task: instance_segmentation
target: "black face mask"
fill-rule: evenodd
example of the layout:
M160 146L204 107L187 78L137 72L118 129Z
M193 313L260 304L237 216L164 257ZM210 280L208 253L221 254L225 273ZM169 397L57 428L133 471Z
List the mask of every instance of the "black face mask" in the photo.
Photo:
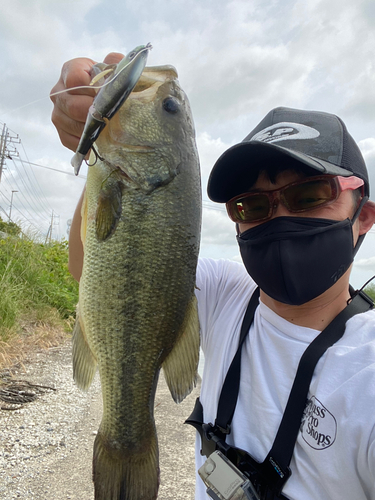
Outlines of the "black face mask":
M347 218L343 221L315 218L289 217L277 217L246 231L237 237L243 262L249 274L264 292L277 301L291 305L301 305L319 296L331 287L347 270L353 261L362 240L361 236L354 249L352 227L353 221Z

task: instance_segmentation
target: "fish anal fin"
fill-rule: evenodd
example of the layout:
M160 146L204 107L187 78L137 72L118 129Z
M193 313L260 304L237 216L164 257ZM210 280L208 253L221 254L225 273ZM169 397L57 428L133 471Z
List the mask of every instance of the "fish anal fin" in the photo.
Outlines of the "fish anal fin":
M166 381L174 401L177 403L181 402L192 390L196 384L198 375L197 370L199 358L199 347L200 343L199 328L199 323L196 297L193 296L188 307L183 325L181 334L173 349L165 360L162 365Z
M96 215L96 235L99 241L104 241L114 234L116 228L121 216L122 208L122 188L123 184L119 181L108 180L103 186L99 194Z
M91 350L88 344L82 323L78 311L77 316L73 331L73 346L72 350L73 364L73 377L75 382L81 389L86 390L90 387L96 371L97 363L96 359Z

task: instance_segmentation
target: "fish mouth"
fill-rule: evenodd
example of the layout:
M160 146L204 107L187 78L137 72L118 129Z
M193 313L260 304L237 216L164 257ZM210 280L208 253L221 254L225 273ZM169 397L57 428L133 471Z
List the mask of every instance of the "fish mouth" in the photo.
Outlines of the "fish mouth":
M146 67L129 97L135 99L140 99L145 102L153 100L158 89L162 85L167 82L172 82L178 78L177 70L171 65L158 66Z
M178 74L176 69L171 65L164 65L158 66L145 67L141 76L128 98L128 102L135 100L144 103L148 103L154 100L160 86L166 83L176 81ZM133 137L129 137L126 133L121 136L121 140L117 138L116 142L121 143L121 148L124 153L134 153L145 154L154 152L157 147L141 144L132 144ZM126 119L126 109L123 117ZM128 143L127 140L131 139Z
M113 145L121 150L120 157L124 154L137 154L144 155L153 153L161 146L150 144L150 140L145 140L143 144L133 132L128 130L126 123L128 120L127 114L131 108L131 102L142 104L147 104L154 101L161 86L166 84L170 84L171 88L168 87L168 93L172 88L177 90L178 84L177 79L178 75L177 70L171 65L164 65L160 66L145 67L142 74L130 95L124 105L119 111L118 118L113 122L109 122L110 126L106 129L109 136L109 141ZM98 139L98 147L100 148L101 135Z

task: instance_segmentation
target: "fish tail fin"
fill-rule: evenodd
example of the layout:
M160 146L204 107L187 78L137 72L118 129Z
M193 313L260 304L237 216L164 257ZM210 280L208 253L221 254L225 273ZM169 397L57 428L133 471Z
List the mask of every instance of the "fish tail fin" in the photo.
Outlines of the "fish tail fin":
M162 365L166 381L175 402L179 403L192 391L197 381L198 376L197 372L199 357L199 348L200 342L198 313L197 308L197 301L194 294L188 306L182 328L182 332L172 351L164 361Z
M87 342L86 336L84 331L84 327L80 318L79 312L77 312L77 316L73 331L73 347L72 351L73 363L73 377L75 382L81 389L86 390L89 388L91 384L96 371L97 362Z
M131 454L110 446L105 438L99 431L96 437L94 445L93 470L93 478L95 490L95 500L155 500L157 497L159 482L158 449L156 434L150 435L147 444L147 451L144 446L140 452Z

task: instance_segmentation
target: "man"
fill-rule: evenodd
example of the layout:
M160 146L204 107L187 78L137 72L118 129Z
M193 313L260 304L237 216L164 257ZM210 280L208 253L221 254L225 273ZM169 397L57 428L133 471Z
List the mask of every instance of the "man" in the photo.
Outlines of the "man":
M273 445L302 356L308 347L350 302L349 277L355 253L375 220L375 204L368 201L369 187L367 170L359 149L339 118L325 113L276 108L270 112L243 141L225 152L216 163L209 178L208 193L213 201L226 203L229 216L235 222L244 266L234 262L201 259L197 275L197 293L201 331L201 344L206 358L200 398L205 423L215 422L221 393L227 373L238 347L242 322L250 299L258 285L260 289L260 301L240 353L242 363L238 396L226 443L244 450L258 463L264 462ZM282 492L266 498L375 500L375 419L373 408L375 397L375 313L368 310L349 319L342 337L321 355L313 373L307 397L302 402L305 409L296 440L292 442L291 475L282 486ZM54 98L53 121L64 145L75 151L92 97L61 94ZM87 59L78 59L65 63L60 80L52 92L88 83L88 72L93 62ZM70 242L70 270L78 280L82 266L83 253L79 238L79 206L72 223ZM206 499L206 486L197 476L196 500ZM198 436L196 450L197 467L204 466L206 458L200 454L202 443ZM284 475L277 462L270 460L279 477ZM117 62L120 55L111 53L105 62Z

